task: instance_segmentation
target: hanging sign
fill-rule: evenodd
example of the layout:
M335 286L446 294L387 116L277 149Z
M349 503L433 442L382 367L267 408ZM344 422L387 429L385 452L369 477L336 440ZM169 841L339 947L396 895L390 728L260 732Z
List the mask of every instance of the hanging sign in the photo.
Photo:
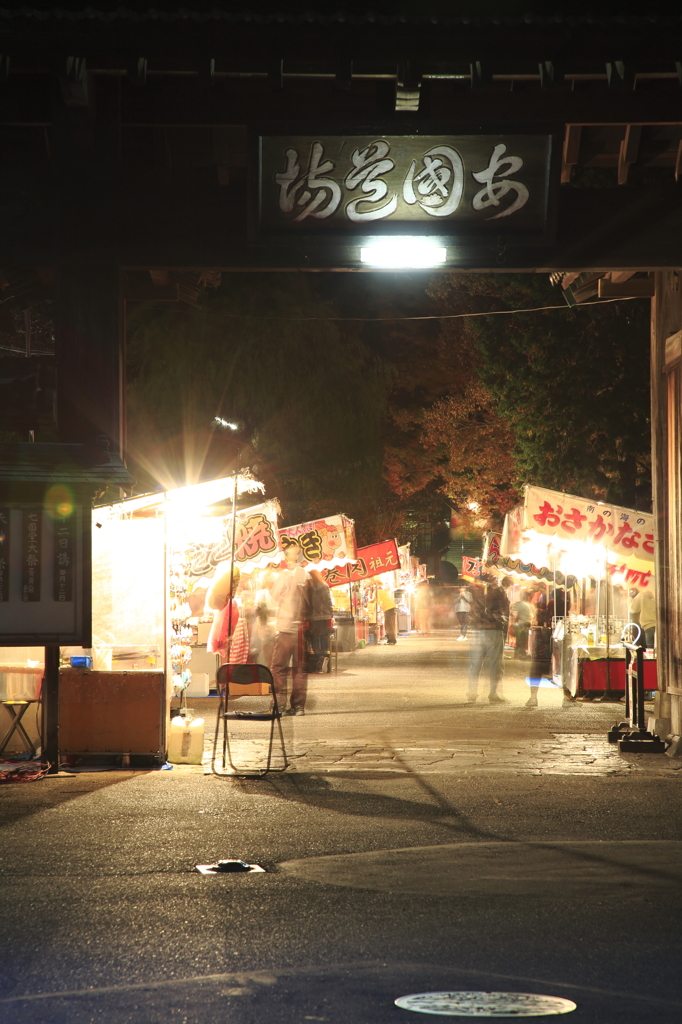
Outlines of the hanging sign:
M654 520L653 515L537 487L527 487L523 510L523 525L525 529L571 541L582 540L601 546L607 551L623 559L634 557L641 561L654 564Z
M551 131L541 128L497 131L484 129L479 133L456 134L436 132L415 135L381 131L316 133L307 128L288 134L266 130L258 134L259 180L256 234L263 236L306 234L372 235L391 233L545 236L550 226L550 181L557 176L549 172L558 147Z
M321 570L343 565L357 558L354 525L353 521L342 515L338 515L284 528L279 531L280 544L283 551L294 542L299 543L301 550L299 560L302 565L311 566Z
M342 566L323 571L322 575L330 588L358 581L400 568L400 560L397 546L395 540L389 540L357 549L357 560Z
M277 525L278 505L277 501L269 501L238 512L235 531L235 565L246 571L262 568L280 560L281 556ZM212 577L218 565L230 561L232 553L233 516L229 515L221 519L204 519L203 526L205 530L213 525L216 538L188 544L186 551L187 575L191 577Z
M471 557L466 555L462 555L462 566L460 575L472 579L477 579L483 574L482 561L480 558Z

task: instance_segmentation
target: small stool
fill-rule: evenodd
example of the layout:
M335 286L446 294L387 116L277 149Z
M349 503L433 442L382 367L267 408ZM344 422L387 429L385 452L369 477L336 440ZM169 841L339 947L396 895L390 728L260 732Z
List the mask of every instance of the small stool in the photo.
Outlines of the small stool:
M35 757L37 752L34 745L23 726L22 719L31 704L40 703L37 701L33 700L4 700L0 702L7 709L11 719L10 728L0 743L0 755L3 754L12 736L17 732L23 739L31 756ZM19 708L18 714L15 710L15 706Z

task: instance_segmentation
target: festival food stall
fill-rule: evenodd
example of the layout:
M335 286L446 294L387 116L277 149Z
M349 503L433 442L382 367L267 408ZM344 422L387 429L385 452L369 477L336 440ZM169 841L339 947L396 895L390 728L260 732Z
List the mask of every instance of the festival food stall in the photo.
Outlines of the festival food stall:
M165 758L172 698L206 698L215 682L220 650L234 661L269 664L275 629L275 609L270 592L274 576L284 564L284 550L295 541L300 545L299 562L307 569L337 570L356 558L353 521L341 515L278 529L278 500L259 500L264 487L246 469L238 475L163 492L134 497L95 509L93 524L93 649L62 648L60 750L63 755L108 754ZM234 598L218 604L215 599L226 577ZM222 638L227 611L231 619Z
M526 486L523 503L507 514L501 539L490 538L485 553L486 563L493 571L544 589L552 637L552 675L571 695L624 690L624 651L620 638L629 618L628 594L653 590L654 552L654 521L650 514L537 487ZM645 688L656 689L655 650L646 651Z
M205 597L216 568L231 553L233 504L263 489L246 471L240 475L167 491L138 496L94 509L92 543L93 615L93 649L69 648L61 649L60 694L60 752L63 756L120 754L128 758L166 759L170 698L190 683L194 675L199 695L207 693L211 675L215 676L215 655L206 657L206 638L212 616L206 614ZM237 512L236 538L240 543L240 558L254 567L279 557L275 503L269 502Z
M398 588L401 563L399 551L395 540L387 540L357 549L356 558L344 565L324 570L323 575L332 593L339 650L353 650L357 644L376 643L383 635L383 616L377 600L377 586L382 586L393 595Z

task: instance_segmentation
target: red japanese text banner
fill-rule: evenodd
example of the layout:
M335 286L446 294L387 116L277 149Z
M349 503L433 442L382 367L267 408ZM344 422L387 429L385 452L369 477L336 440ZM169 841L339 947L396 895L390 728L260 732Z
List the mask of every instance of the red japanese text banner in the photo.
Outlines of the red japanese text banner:
M507 514L501 549L502 555L555 567L553 558L564 571L593 576L598 569L578 566L587 559L605 558L609 565L650 577L653 571L654 553L654 520L651 514L533 486L526 486L525 503Z
M327 570L322 573L329 587L339 586L364 579L400 568L400 563L397 545L394 540L388 540L364 547L357 550L357 561L351 562L341 567L337 567Z
M483 572L483 564L482 559L464 555L462 557L462 563L461 576L472 580L480 577Z

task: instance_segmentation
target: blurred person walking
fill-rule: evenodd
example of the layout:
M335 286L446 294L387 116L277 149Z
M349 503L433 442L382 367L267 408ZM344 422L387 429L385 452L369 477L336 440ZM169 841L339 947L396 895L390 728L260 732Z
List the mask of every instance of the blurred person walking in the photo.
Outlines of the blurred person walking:
M309 571L312 585L311 593L310 628L311 645L316 658L315 663L315 670L318 674L323 671L325 659L329 659L330 651L330 638L333 626L333 607L329 587L319 571L313 569Z
M478 682L484 662L488 659L489 675L489 702L493 704L509 703L498 694L498 688L504 673L503 662L504 645L509 623L509 603L506 592L511 583L510 577L505 577L500 587L495 581L486 587L476 580L473 589L473 600L470 621L471 641L467 701L474 704L478 696Z
M390 591L381 584L377 584L377 601L384 615L384 625L387 643L394 646L397 642L396 633L396 606L392 591Z
M529 593L524 590L521 594L519 601L515 602L512 609L514 625L514 633L516 642L514 658L518 660L525 659L527 654L529 632L533 621L533 609L529 599Z
M467 630L469 622L473 600L472 592L467 584L460 588L455 603L455 611L460 627L460 635L456 640L464 642L467 638Z

